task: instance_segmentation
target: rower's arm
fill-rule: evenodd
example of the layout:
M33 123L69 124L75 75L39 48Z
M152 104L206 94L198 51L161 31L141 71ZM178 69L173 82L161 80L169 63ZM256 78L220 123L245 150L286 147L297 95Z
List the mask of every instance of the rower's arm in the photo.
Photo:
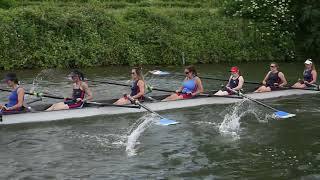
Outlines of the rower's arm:
M239 78L239 82L237 87L233 88L233 90L241 90L243 86L244 82L244 79L241 75Z
M138 86L140 91L139 92L139 93L134 96L132 96L132 98L137 99L143 96L144 96L145 92L145 85L144 81L140 80L139 81L137 84L137 86Z
M285 86L287 83L287 81L283 73L281 72L279 72L279 78L280 78L282 83L278 85L281 87Z
M232 76L230 76L227 84L226 87L229 87L230 86L230 82L232 78Z
M309 81L310 84L315 84L317 81L317 71L313 70L312 70L311 74L312 74L313 79L310 83Z
M21 108L23 106L24 96L25 93L23 88L19 88L17 91L18 96L18 100L17 104L7 109L9 110L13 110L19 108Z
M82 87L86 94L87 95L86 99L90 101L94 98L93 97L92 92L88 86L88 84L86 83L82 83Z
M269 71L262 82L263 85L266 85L266 82L268 78L270 73L272 72L270 71Z
M197 95L203 92L203 86L200 78L197 77L196 81L197 87L197 91L194 93L192 93L193 96Z

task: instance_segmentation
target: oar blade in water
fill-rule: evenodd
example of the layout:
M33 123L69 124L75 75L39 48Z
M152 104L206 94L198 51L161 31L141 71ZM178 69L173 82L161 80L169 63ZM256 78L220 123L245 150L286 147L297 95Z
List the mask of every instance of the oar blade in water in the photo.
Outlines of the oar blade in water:
M278 111L274 113L275 118L283 119L288 118L290 118L296 116L295 114L291 114L287 112L282 111Z
M174 125L179 123L180 122L176 122L176 121L165 118L164 118L160 119L160 120L157 124L166 126L170 125Z

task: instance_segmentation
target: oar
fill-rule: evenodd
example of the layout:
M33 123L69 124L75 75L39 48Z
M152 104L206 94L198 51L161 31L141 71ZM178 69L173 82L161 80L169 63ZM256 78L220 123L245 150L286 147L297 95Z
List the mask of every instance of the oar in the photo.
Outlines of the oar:
M95 105L103 107L107 106L116 107L131 108L135 108L140 109L140 106L139 105L135 106L137 105L120 105L105 103L95 102L91 101L87 101L84 103L89 104Z
M55 99L66 99L63 97L56 96L52 95L48 95L43 93L32 92L34 93L26 92L24 93L30 95L31 95L39 97L43 97ZM12 90L0 88L1 91L10 92L12 92Z
M154 71L149 71L151 74L156 75L169 75L171 74L181 76L185 76L185 75L180 73L176 73L166 72L158 70L152 70ZM224 81L228 81L229 79L218 78L214 77L204 76L199 76L199 78L204 79L213 80ZM246 81L243 83L252 84L258 85L262 84L260 82Z
M127 96L131 102L140 106L149 112L154 114L159 117L160 117L160 119L159 124L162 125L171 125L178 124L179 122L169 119L168 119L164 117L152 110L148 107L144 105L138 101L134 100L132 97L128 96Z
M232 90L234 92L245 98L246 98L256 103L272 110L275 111L274 114L276 118L278 118L283 119L292 117L296 116L295 114L291 114L287 112L281 111L270 106L259 101L248 96L243 94L240 92L239 92Z
M106 84L115 85L127 87L131 87L131 85L123 83L116 82L112 81L100 81L87 79L87 81L89 81L97 83L102 83ZM175 91L165 89L152 87L151 85L147 85L147 89L152 91L152 90L164 92L173 92Z

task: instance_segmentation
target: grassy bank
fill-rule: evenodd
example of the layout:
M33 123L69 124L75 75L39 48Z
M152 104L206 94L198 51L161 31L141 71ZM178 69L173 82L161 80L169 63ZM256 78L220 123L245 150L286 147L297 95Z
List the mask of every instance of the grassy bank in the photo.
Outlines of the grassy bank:
M275 60L285 60L284 55L274 45L276 39L264 39L263 35L254 28L255 24L243 19L227 17L221 14L219 8L221 1L198 1L194 0L176 1L163 0L149 1L136 0L118 1L98 1L90 0L74 1L70 0L60 1L11 1L7 0L7 6L2 3L0 11L0 50L0 68L9 69L25 68L72 67L84 67L127 64L131 65L146 64L180 64L183 56L188 63L200 63Z

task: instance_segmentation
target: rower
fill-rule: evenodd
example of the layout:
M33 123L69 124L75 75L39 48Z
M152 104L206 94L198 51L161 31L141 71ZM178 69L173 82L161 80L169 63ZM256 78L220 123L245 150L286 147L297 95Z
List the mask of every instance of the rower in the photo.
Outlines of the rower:
M265 77L262 83L263 85L258 88L255 92L257 93L264 92L268 92L276 90L278 90L283 87L287 84L287 81L283 73L278 70L279 68L278 64L273 62L273 63L270 64L270 70Z
M132 83L131 88L131 92L129 96L125 95L121 98L117 100L114 104L118 105L122 105L129 104L131 103L130 99L138 100L140 102L144 101L145 89L145 82L143 77L142 70L141 68L132 68L131 73ZM130 97L132 98L129 98Z
M294 88L299 88L303 89L303 88L316 86L317 76L317 72L315 68L315 66L311 59L307 59L304 63L305 65L305 69L303 73L303 80L300 80L291 87Z
M92 93L88 86L89 85L85 82L84 81L84 74L77 70L73 70L70 75L72 79L73 83L73 89L72 98L66 98L64 102L62 102L54 104L45 111L61 110L78 108L82 108L86 100L90 100L89 101L93 99ZM85 100L85 96L87 96L86 98Z
M9 102L8 103L4 105L0 104L0 114L12 114L21 112L23 110L24 96L25 93L23 88L19 86L19 82L17 77L15 73L8 73L6 76L4 81L5 81L8 86L12 89L12 91L8 97Z
M187 66L184 71L186 78L184 79L182 87L181 87L173 94L162 100L163 101L171 101L181 99L187 99L195 97L197 95L198 95L203 92L203 88L201 80L197 75L197 73L196 69L192 66Z
M223 90L219 90L219 91L215 93L215 95L222 96L230 95L234 95L236 93L233 91L238 91L242 89L244 83L244 79L238 67L232 67L230 70L231 75L229 79L228 83Z

